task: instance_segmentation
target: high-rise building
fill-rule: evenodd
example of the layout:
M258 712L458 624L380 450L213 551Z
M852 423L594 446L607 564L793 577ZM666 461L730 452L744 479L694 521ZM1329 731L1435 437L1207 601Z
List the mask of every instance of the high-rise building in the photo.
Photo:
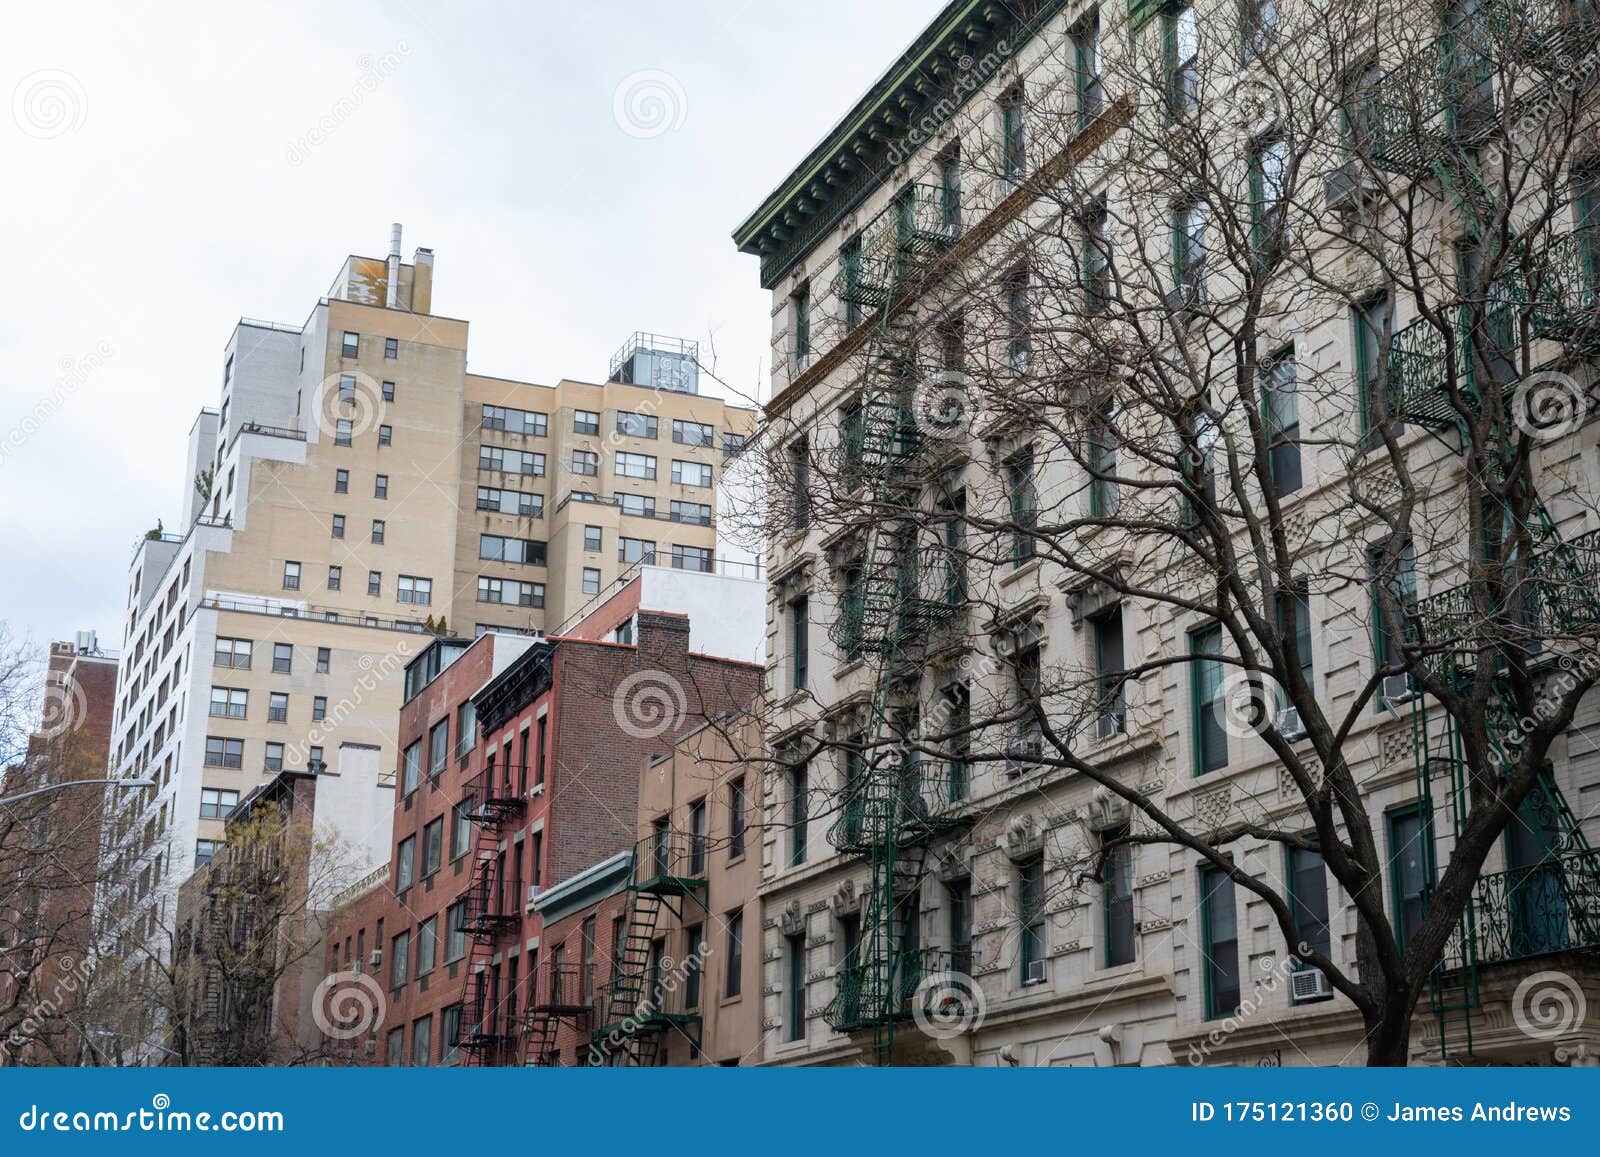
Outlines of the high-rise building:
M102 927L124 948L171 932L173 887L214 851L228 813L251 788L289 768L392 785L398 760L393 723L402 699L403 669L429 645L428 631L536 633L560 624L649 561L695 573L717 569L716 494L723 468L753 427L753 412L698 392L691 344L643 337L629 343L618 373L667 383L562 381L552 386L473 374L467 369L467 322L433 312L434 253L424 248L403 261L397 225L387 258L350 256L302 324L240 320L224 349L219 405L201 411L190 433L179 526L158 525L135 544L127 589L125 639L110 750L116 775L148 775L159 783L145 804L114 817L107 854L116 884L102 897ZM388 859L387 823L345 832L370 866Z

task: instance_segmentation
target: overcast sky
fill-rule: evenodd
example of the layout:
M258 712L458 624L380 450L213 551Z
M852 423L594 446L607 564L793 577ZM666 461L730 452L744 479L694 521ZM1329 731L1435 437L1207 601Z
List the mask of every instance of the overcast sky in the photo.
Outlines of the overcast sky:
M813 0L808 4L622 1L603 4L320 3L299 5L29 4L13 11L0 47L0 83L12 102L0 119L0 202L7 227L0 300L0 618L41 643L89 626L117 647L130 547L158 518L177 523L186 435L198 407L218 404L223 344L240 315L302 323L349 251L382 256L392 220L404 223L406 258L418 244L436 250L435 311L470 321L470 369L541 382L603 376L612 353L636 328L715 340L721 369L742 391L766 384L768 319L755 259L737 254L728 235L941 7L936 0Z

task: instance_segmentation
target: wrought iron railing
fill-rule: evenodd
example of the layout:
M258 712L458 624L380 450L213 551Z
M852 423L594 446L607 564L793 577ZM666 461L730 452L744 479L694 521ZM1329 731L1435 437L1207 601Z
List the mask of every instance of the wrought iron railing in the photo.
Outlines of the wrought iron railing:
M893 952L877 966L857 961L841 963L836 972L834 996L824 1008L822 1017L834 1030L847 1032L885 1021L909 1018L914 1015L919 992L925 981L958 974L971 976L971 947L960 948L915 948Z
M968 783L967 765L958 761L912 758L888 768L878 768L864 773L858 783L844 787L839 815L829 829L828 838L833 847L845 852L863 852L889 840L911 841L949 829L962 821L951 810L966 798Z
M1584 849L1553 856L1539 863L1484 875L1476 887L1474 902L1479 961L1486 963L1506 962L1571 949L1600 947L1600 851Z

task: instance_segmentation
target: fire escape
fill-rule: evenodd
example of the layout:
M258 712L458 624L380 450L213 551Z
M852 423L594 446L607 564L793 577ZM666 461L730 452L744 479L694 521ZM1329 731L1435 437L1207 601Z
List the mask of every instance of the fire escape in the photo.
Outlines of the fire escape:
M664 908L686 924L690 904L705 908L707 897L705 839L661 827L635 847L630 877L623 944L614 947L613 979L600 989L596 1000L597 1022L591 1033L591 1059L598 1064L645 1067L657 1064L663 1036L672 1032L689 1041L692 1055L698 1055L702 1038L702 1017L685 1006L685 975L682 963L672 976L667 975L663 944L655 937L659 916Z
M961 231L959 189L913 183L864 229L859 254L851 254L834 284L834 292L850 306L873 309L860 406L842 437L837 468L861 487L866 538L861 566L828 633L842 653L867 658L874 664L874 691L863 731L864 756L851 756L838 817L827 834L834 848L870 863L871 883L856 952L841 967L824 1019L838 1031L871 1031L877 1061L890 1061L897 1027L911 1017L911 999L925 975L941 970L940 953L920 947L914 921L931 840L970 821L950 810L965 795L965 777L951 764L924 759L906 746L916 730L919 671L930 635L964 610L958 583L932 598L919 556L918 523L928 445L915 421L919 383L937 383L942 370L920 365L917 314L931 268L943 258Z
M491 762L478 776L463 801L466 816L477 828L470 880L464 896L464 929L470 943L459 1046L465 1066L485 1066L499 1063L514 1044L518 1026L509 1023L505 1010L507 994L500 991L499 969L492 963L499 940L519 927L521 897L508 895L503 858L497 849L506 823L521 813L525 805L515 786L518 769L510 764L498 767Z
M1467 257L1461 271L1465 298L1444 330L1424 318L1394 333L1387 361L1389 397L1396 418L1431 430L1463 455L1488 488L1505 488L1505 469L1497 452L1473 455L1470 433L1495 390L1508 400L1520 381L1518 354L1527 343L1542 342L1558 351L1538 369L1574 364L1600 350L1595 294L1600 224L1579 204L1574 228L1537 250L1513 236L1504 272L1486 280ZM1366 106L1373 164L1403 179L1436 182L1467 228L1468 249L1501 236L1503 208L1479 167L1479 148L1498 124L1509 123L1542 88L1518 95L1496 92L1497 64L1520 62L1524 77L1548 86L1559 78L1540 72L1564 44L1593 43L1595 27L1547 8L1528 9L1492 0L1379 81ZM1593 631L1600 623L1600 530L1566 540L1536 495L1525 526L1512 525L1510 489L1503 524L1506 562L1497 574L1478 564L1473 579L1407 607L1407 640L1436 647L1425 660L1431 673L1463 694L1472 688L1482 661L1494 662L1488 727L1496 775L1504 778L1520 758L1522 737L1509 673L1515 668L1537 675L1556 664L1542 640ZM1590 847L1548 764L1505 840L1506 870L1483 875L1430 981L1430 1007L1439 1025L1441 1058L1473 1055L1473 1012L1481 1006L1480 968L1571 949L1600 947L1600 854ZM1417 792L1424 823L1424 907L1470 810L1471 790L1461 734L1453 715L1431 726L1426 697L1405 685L1390 700L1409 696Z
M542 966L537 980L530 982L531 995L529 1008L523 1027L523 1061L526 1066L551 1066L555 1064L555 1049L562 1026L571 1024L575 1029L588 1021L592 1011L592 975L584 975L584 965L549 958Z

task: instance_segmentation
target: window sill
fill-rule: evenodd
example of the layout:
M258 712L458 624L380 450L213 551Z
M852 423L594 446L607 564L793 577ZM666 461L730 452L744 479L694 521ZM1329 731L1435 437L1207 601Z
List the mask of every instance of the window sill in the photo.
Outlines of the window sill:
M1000 587L1004 587L1015 584L1027 576L1035 573L1041 568L1041 560L1036 556L1021 565L1016 567L998 579Z

